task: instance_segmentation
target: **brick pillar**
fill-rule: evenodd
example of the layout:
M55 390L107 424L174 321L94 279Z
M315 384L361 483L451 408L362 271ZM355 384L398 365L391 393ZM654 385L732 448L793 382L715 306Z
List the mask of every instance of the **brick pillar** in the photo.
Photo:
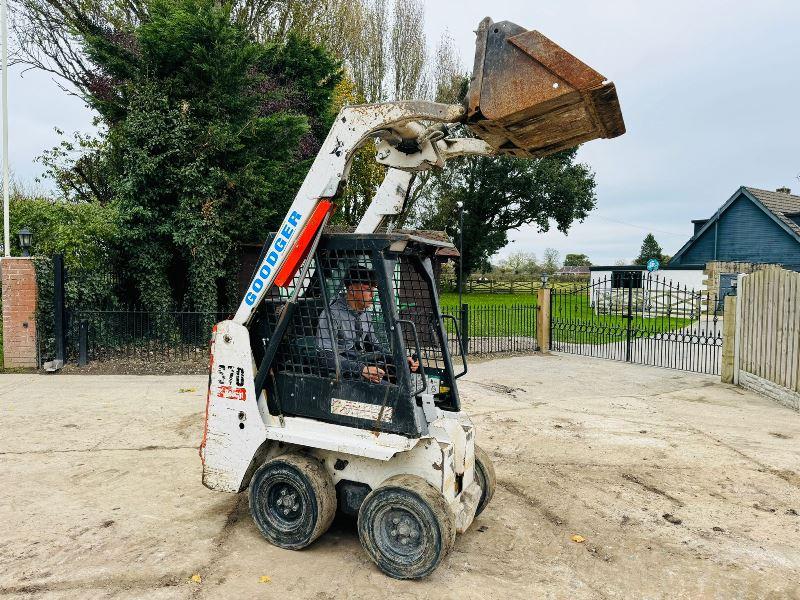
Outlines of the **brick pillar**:
M25 257L9 257L0 259L0 268L2 283L4 368L37 368L36 321L37 284L33 259Z

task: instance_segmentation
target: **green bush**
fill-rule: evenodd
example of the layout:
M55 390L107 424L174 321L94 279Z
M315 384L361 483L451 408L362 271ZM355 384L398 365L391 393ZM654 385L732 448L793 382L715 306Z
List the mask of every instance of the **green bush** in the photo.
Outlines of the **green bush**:
M44 197L31 197L17 192L11 200L10 213L12 255L21 256L17 232L25 226L33 233L31 252L36 270L38 290L37 315L39 352L45 360L54 356L53 313L53 254L63 254L69 277L65 290L66 300L69 305L113 306L118 303L113 287L109 285L109 275L114 269L114 253L118 238L118 214L113 206L96 203L71 203Z
M33 233L31 255L50 257L56 254L64 254L66 265L88 271L110 268L113 251L119 235L118 214L114 206L95 203L70 203L43 197L29 197L17 195L10 202L10 214L12 254L19 256L21 252L17 232L25 226Z

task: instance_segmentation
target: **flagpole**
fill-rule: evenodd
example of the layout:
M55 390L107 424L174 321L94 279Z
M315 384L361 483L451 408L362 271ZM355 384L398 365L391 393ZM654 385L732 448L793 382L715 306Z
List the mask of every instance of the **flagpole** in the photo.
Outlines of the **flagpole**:
M8 43L7 20L7 0L0 0L0 35L2 39L2 107L3 181L3 213L4 235L4 249L6 258L10 256L10 233L9 204L9 170L8 147L8 93L7 89L8 79L7 73L8 67L7 47Z

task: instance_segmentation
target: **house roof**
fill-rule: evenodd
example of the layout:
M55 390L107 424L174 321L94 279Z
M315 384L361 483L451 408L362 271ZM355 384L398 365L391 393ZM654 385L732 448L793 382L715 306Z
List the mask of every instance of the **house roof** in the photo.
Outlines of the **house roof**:
M785 224L797 234L800 235L800 227L786 215L800 214L800 196L783 192L769 191L748 187L743 189L745 189L754 196L768 209Z
M771 191L742 186L723 204L711 218L707 219L705 223L675 254L671 260L681 257L692 245L698 239L702 236L739 197L745 196L768 215L800 244L800 227L788 216L800 213L800 197L783 191Z
M555 274L587 274L591 271L589 265L581 265L579 266L562 266Z

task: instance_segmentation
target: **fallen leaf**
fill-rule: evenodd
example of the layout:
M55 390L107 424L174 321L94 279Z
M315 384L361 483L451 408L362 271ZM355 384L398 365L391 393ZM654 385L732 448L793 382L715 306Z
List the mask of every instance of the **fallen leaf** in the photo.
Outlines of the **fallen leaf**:
M586 540L583 536L576 534L570 537L573 542L580 543L582 543Z
M259 581L261 583L271 583L271 578L270 576L262 575L264 576L260 576Z
M196 392L196 388L180 388L179 391L181 393L189 393Z
M200 575L198 574L193 574L190 579L194 582L197 583L201 583L202 579Z

